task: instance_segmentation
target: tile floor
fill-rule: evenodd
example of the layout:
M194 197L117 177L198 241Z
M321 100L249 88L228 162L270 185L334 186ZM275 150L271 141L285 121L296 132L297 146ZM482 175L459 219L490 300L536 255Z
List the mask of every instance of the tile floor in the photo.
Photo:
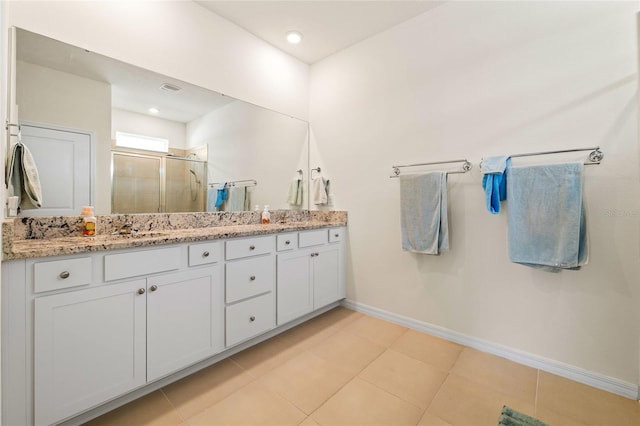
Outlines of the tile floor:
M637 402L375 318L340 307L109 413L90 422L91 426L112 425L359 425L496 425L503 404L556 426L589 425L640 425L640 406Z

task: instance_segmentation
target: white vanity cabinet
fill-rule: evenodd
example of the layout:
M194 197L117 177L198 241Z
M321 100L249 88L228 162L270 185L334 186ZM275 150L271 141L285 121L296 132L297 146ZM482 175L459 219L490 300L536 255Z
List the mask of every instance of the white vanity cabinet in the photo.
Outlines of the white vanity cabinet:
M275 297L276 283L275 243L276 237L272 235L257 237L245 238L226 241L226 276L225 280L226 320L226 346L230 347L272 329L276 326L276 301Z
M3 424L50 425L70 420L74 425L91 417L92 413L128 400L150 389L157 389L203 366L213 363L278 332L279 325L289 323L283 330L335 306L344 296L344 227L195 242L8 261L2 263L2 394Z
M145 365L146 361L145 318L146 297L137 292L145 289L145 279L123 283L35 298L34 341L34 379L35 425L48 425L122 394L144 384L146 380Z
M344 227L300 232L298 236L298 250L279 252L277 258L277 324L281 325L293 320L345 297L344 266Z

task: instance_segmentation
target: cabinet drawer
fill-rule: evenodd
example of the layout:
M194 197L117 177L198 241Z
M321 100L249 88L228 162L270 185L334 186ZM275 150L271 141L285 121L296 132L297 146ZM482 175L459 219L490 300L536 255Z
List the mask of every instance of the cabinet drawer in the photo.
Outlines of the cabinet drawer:
M297 233L287 233L285 234L278 234L276 238L277 238L276 247L277 245L277 251L283 251L297 249Z
M329 242L333 243L335 242L339 242L343 241L344 237L344 228L332 228L334 229L329 229Z
M275 327L275 302L274 293L272 292L262 296L256 297L226 308L226 346L228 347L236 344L255 336L263 333Z
M299 247L306 247L325 244L328 242L328 234L327 229L320 229L318 230L308 231L304 232L300 232L299 237Z
M91 284L92 275L92 262L89 256L84 258L80 258L42 262L38 262L34 264L34 293Z
M206 243L189 245L188 250L189 266L194 266L219 262L221 257L221 242L219 241Z
M275 239L273 235L268 236L245 238L227 241L226 244L226 259L228 260L269 253L274 251Z
M104 258L104 268L105 281L108 281L174 270L180 268L181 256L180 247L167 248L134 252L106 255Z
M273 256L263 256L256 258L248 259L226 264L226 302L230 303L263 293L275 290L275 260Z

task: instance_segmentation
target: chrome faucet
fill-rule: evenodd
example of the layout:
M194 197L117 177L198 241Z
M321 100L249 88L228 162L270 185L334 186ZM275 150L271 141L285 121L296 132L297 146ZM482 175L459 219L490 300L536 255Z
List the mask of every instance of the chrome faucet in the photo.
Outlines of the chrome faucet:
M126 221L120 228L120 229L112 234L117 235L134 235L138 230L137 228L133 228L133 223L130 221Z

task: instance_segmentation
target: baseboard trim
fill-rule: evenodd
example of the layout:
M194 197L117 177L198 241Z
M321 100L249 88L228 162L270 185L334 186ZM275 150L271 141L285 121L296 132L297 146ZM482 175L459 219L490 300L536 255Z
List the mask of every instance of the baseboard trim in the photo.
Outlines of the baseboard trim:
M345 299L342 303L344 307L376 317L442 338L466 346L485 352L508 359L512 361L563 377L634 400L640 399L640 387L634 384L554 360L480 339L442 327L393 313L364 304Z

